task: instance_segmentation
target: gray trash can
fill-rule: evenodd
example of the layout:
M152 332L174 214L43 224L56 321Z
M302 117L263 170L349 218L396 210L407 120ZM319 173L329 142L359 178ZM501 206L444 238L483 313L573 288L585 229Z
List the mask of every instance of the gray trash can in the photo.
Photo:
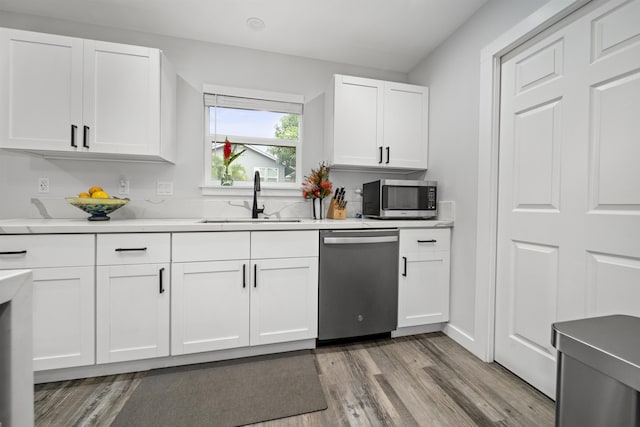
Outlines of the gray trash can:
M584 427L594 426L640 427L640 318L621 314L556 323L552 325L552 344L558 351L556 401L556 426L567 427L579 426Z

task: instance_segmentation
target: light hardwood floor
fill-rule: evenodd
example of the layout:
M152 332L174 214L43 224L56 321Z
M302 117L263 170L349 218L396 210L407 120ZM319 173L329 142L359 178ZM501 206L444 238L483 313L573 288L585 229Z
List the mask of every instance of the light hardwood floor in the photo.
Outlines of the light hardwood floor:
M536 426L552 426L554 421L554 402L497 364L483 363L442 333L433 333L393 339L386 339L320 347L314 351L317 367L328 404L328 410L257 424L259 426ZM35 408L36 426L109 426L145 373L136 373L44 384L35 386Z

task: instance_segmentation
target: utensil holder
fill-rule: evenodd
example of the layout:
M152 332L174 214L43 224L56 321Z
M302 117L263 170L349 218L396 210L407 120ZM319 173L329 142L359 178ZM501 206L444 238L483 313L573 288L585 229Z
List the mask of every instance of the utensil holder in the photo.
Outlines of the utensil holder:
M327 218L332 219L346 219L346 208L340 208L337 204L335 200L336 199L331 199L327 214Z

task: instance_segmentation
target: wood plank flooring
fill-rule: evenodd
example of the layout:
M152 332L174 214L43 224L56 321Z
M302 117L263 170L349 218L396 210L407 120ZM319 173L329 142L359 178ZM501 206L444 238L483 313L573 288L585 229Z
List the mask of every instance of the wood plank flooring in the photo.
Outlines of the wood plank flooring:
M257 424L264 427L299 426L487 426L552 426L554 422L554 402L497 364L482 362L442 333L433 333L393 339L386 339L321 347L313 351L328 405L328 410ZM35 385L35 410L36 426L109 426L146 373L136 373Z

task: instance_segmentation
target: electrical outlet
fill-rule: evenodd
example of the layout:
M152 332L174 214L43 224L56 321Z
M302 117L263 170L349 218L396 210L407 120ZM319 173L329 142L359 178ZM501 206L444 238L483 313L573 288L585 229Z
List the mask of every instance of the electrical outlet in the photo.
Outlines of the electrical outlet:
M173 195L173 182L164 182L158 181L157 184L157 195L160 196L169 196Z
M118 193L120 195L129 195L130 189L130 183L129 179L125 177L121 177L119 182Z
M38 192L41 193L49 193L50 187L50 183L49 178L44 177L46 178L39 178L38 183Z

